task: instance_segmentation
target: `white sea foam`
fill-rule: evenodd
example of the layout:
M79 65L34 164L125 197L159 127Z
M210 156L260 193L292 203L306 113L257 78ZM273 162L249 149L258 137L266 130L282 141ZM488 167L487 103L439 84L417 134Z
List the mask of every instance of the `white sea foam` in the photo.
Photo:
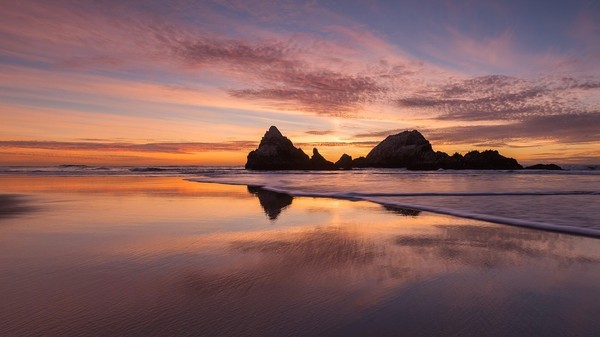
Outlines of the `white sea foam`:
M465 171L445 172L415 172L402 171L374 172L365 171L357 173L323 173L316 175L305 172L281 172L207 175L189 180L201 182L259 186L270 191L289 194L295 196L369 201L383 205L431 212L515 226L540 229L596 237L600 237L600 175L548 174L544 172L538 174L524 171L516 173L504 171L469 172ZM396 192L403 189L407 192Z

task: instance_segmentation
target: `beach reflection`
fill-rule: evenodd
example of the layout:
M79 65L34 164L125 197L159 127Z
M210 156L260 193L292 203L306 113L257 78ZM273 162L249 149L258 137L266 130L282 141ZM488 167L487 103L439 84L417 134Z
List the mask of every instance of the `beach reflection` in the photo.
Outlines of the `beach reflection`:
M272 220L276 220L279 215L283 209L287 208L293 202L293 197L287 194L274 192L266 190L258 186L247 186L248 192L254 195L256 195L267 216Z
M31 206L29 201L25 198L23 196L6 194L0 194L0 219L3 218L13 217L21 215L25 213L33 211L35 208Z
M19 184L0 178L9 193L25 196L32 207L42 204L38 211L0 218L0 322L0 335L217 335L221 336L344 335L448 335L527 336L548 335L585 336L600 331L595 314L600 308L600 252L598 240L492 224L420 212L385 208L371 203L309 198L296 198L251 187L200 184L175 178L118 177L102 179L47 177L21 177Z

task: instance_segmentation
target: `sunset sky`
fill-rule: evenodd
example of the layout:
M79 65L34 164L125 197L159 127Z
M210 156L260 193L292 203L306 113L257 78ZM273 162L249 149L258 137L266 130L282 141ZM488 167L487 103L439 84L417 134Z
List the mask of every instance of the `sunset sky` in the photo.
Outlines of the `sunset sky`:
M244 1L149 1L60 1L0 0L0 165L94 164L111 165L185 165L244 164L247 152L254 149L271 124L309 154L315 145L326 158L335 161L345 152L355 157L365 154L388 134L418 128L437 150L449 152L493 148L526 164L539 162L574 163L600 163L600 1Z

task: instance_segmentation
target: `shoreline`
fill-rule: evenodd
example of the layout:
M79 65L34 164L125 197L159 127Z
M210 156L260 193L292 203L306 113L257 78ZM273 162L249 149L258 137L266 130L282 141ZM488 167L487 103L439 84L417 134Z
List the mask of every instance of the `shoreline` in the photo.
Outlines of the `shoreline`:
M541 230L552 232L599 239L600 237L600 231L592 228L587 228L571 226L564 226L531 221L521 220L498 216L473 213L461 211L456 211L439 207L431 207L406 203L393 202L382 200L377 197L361 195L360 193L347 194L343 193L328 193L310 192L294 191L263 185L251 185L273 192L285 194L295 197L301 197L324 198L354 201L366 201L385 206L409 209L417 211L423 211L450 216L488 222L496 224L505 225L516 227ZM244 183L228 182L221 182L192 178L185 178L184 180L201 183L212 183L236 186L252 186Z
M187 177L180 175L79 175L13 174L9 175L1 174L0 178L20 177L41 178L46 177L55 179L75 177L96 180L105 178L126 180L130 178L176 178L187 182L216 184L236 186L255 186L268 191L286 194L295 197L326 198L342 200L371 202L382 206L430 212L459 218L470 219L515 227L534 229L598 239L600 235L600 229L589 227L564 225L545 222L527 220L489 214L483 214L471 211L457 210L445 207L403 202L396 200L389 200L396 196L411 197L468 196L493 196L494 193L406 193L399 194L393 193L367 193L309 192L282 188L261 184L249 184L245 182L220 181L215 179ZM517 192L519 193L498 193L499 196L547 196L561 195L561 193ZM597 192L576 192L565 192L564 195L579 195L595 197ZM19 209L27 212L27 206L23 206ZM0 212L4 211L0 207ZM7 207L13 207L7 204Z

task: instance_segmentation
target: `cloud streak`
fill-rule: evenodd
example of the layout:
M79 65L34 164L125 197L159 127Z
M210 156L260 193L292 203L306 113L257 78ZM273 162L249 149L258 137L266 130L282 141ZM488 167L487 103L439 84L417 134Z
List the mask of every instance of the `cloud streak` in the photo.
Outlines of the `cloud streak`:
M478 77L446 84L412 96L398 99L398 106L403 107L437 111L437 119L444 120L471 121L511 121L519 120L532 116L540 116L562 114L573 114L584 113L598 109L599 105L594 102L588 103L578 98L582 91L597 91L599 87L598 81L592 80L579 80L572 78L544 78L536 80L529 80L512 77L492 75L488 76Z
M141 143L85 141L84 142L38 141L30 141L10 140L8 141L0 141L0 149L32 149L49 150L72 151L90 151L113 152L169 153L170 154L190 154L202 152L209 152L230 151L234 152L249 151L254 149L259 145L257 140L249 141L243 140L237 141L215 142L163 142ZM371 147L379 143L374 141L350 141L348 142L296 142L295 146L307 149L315 147L344 147L348 146L365 147Z
M197 152L230 151L238 151L249 150L256 146L256 142L246 141L212 142L163 142L138 144L134 143L96 142L69 142L47 141L0 141L0 148L21 148L51 150L78 151L128 152L146 152L161 153L184 154L191 154Z
M451 143L472 143L513 142L525 140L546 140L566 144L599 142L600 138L600 129L596 126L600 125L600 112L589 112L591 113L538 116L533 116L520 121L498 125L458 126L454 127L431 129L426 131L430 140Z

